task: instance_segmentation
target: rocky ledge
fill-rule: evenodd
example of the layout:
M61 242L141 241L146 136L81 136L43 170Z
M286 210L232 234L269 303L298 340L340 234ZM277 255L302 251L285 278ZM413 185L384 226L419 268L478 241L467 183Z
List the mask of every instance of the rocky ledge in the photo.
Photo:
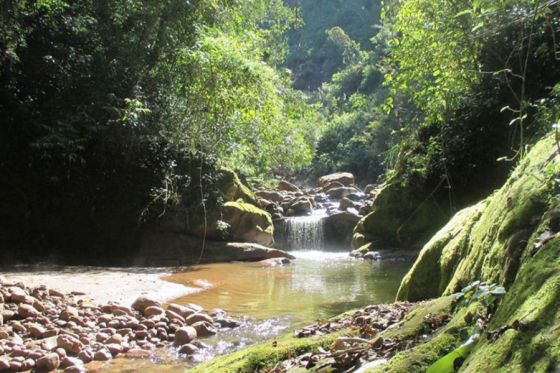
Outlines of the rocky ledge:
M157 301L141 296L129 307L114 303L99 305L83 299L84 294L77 292L65 294L45 286L29 287L22 283L13 283L4 278L0 278L0 372L14 372L29 371L48 372L59 369L65 372L86 372L85 364L95 361L106 361L118 356L134 358L148 358L159 348L174 346L183 357L194 354L205 345L198 339L213 335L223 328L234 328L240 325L239 321L229 317L221 310L205 311L202 307L192 304L185 306L170 304L166 309Z

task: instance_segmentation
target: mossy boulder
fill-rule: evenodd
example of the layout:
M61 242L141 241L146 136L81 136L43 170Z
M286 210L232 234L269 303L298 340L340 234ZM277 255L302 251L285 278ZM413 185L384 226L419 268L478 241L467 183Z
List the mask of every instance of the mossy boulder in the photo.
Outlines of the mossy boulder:
M221 168L217 178L217 185L225 201L236 201L240 199L255 206L259 206L258 200L255 195L248 186L243 183L235 172L227 168Z
M514 171L503 187L478 204L459 212L423 249L416 262L401 284L398 299L418 299L450 294L477 279L506 286L507 293L497 304L482 336L459 370L466 372L547 372L560 370L560 205L556 179L560 169L560 157L553 137L549 136L536 144ZM433 350L434 338L394 357L381 371L417 371L427 364L424 353ZM467 336L449 341L447 348L436 353L440 358L458 346ZM458 310L448 325L461 322L464 318ZM497 330L503 331L491 340L488 333ZM406 359L406 368L401 364ZM423 351L420 355L414 351Z
M418 259L404 280L399 291L398 299L414 299L425 298L452 293L476 280L499 283L508 286L513 282L522 259L529 249L528 242L537 234L540 223L547 210L554 209L552 197L555 192L556 186L552 176L559 163L553 139L549 138L537 143L526 158L514 171L503 187L497 191L485 201L461 211L441 230L432 239L422 250Z
M372 248L378 249L390 247L417 248L427 241L432 234L445 223L448 217L433 199L427 197L411 186L404 186L393 177L383 185L373 201L371 212L360 220L354 229L352 243L354 250L368 243L373 243Z
M274 229L272 219L269 213L250 204L240 201L235 202L226 202L223 207L223 221L229 225L227 237L233 241L252 242L267 246L273 243L273 239Z

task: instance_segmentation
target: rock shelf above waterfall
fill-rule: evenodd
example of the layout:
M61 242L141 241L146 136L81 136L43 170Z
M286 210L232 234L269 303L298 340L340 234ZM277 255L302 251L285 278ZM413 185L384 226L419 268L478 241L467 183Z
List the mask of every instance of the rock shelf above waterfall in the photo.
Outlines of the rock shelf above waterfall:
M376 185L369 185L363 190L355 184L355 178L351 173L342 172L320 177L317 186L311 187L299 186L285 180L280 181L276 190L260 189L254 191L261 207L272 215L275 231L274 238L276 247L287 250L300 249L349 249L353 230L360 218L369 212L377 190Z

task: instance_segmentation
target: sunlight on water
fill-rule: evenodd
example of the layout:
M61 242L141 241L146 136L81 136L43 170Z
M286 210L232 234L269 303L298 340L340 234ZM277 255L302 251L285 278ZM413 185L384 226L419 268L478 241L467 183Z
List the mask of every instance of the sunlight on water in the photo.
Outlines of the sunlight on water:
M329 317L349 309L372 303L380 303L393 301L401 279L411 264L407 262L378 262L370 263L350 258L347 253L334 252L306 251L292 251L296 258L291 265L275 267L260 267L259 263L223 263L194 266L185 271L171 275L167 280L191 286L206 285L200 292L175 300L176 303L196 303L207 309L220 308L234 314L243 315L262 320L274 317L289 317L295 320L312 321L317 318Z

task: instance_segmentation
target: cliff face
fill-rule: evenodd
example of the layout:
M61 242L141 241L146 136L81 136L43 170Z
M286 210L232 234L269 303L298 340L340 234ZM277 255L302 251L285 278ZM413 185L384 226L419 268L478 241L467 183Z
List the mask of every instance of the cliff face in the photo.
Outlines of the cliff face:
M416 262L401 284L397 298L403 300L418 300L448 295L477 280L503 285L507 290L506 295L496 304L482 336L462 366L461 371L474 372L502 370L516 372L555 371L560 369L560 233L560 198L557 179L560 168L560 157L553 137L549 136L536 144L527 156L514 171L503 187L481 202L460 212L424 246ZM456 333L442 329L441 335L455 336L444 350L448 352L458 345L461 339ZM420 358L415 361L409 361L409 367L432 363ZM487 332L502 329L502 333L491 341ZM434 341L430 340L414 349L428 348ZM406 351L400 354L400 361L413 355ZM386 369L390 369L399 359L394 359ZM451 322L462 314L457 311Z

